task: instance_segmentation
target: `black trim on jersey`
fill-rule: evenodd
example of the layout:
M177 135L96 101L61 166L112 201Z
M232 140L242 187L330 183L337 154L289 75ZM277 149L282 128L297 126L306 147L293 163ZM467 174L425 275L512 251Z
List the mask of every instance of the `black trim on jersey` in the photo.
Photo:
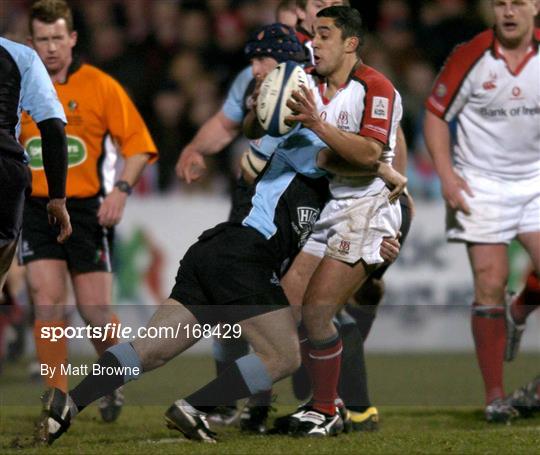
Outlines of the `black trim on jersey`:
M81 57L77 54L74 53L72 57L72 61L69 67L67 72L66 79L64 82L58 82L58 84L62 85L66 85L68 82L71 75L72 75L80 69L83 63Z
M488 51L491 52L489 47L483 52L482 52L478 58L473 62L464 74L454 92L446 108L443 113L443 120L444 120L453 103L463 84L463 83L468 76L472 70L484 56Z

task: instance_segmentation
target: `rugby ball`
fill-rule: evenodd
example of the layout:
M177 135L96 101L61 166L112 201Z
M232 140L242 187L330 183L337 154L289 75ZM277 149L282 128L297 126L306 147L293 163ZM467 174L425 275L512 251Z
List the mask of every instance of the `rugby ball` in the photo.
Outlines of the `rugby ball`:
M286 104L291 95L294 90L300 90L301 85L308 86L308 79L306 73L298 63L291 61L287 61L280 64L266 76L261 86L257 101L256 113L259 122L268 135L276 137L284 135L291 130L294 126L285 124L285 118L293 113Z

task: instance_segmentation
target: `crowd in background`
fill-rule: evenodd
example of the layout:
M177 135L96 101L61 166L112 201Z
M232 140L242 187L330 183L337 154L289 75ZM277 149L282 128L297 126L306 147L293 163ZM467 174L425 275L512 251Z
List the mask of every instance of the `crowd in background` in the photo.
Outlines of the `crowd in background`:
M243 54L243 45L250 32L259 25L274 22L278 3L293 4L295 1L259 0L70 0L74 11L75 27L79 35L77 50L83 60L101 68L121 82L131 95L151 129L160 154L159 162L144 177L136 190L140 193L184 191L227 191L236 178L238 156L247 144L240 138L227 151L216 156L209 176L200 184L190 187L176 178L174 167L182 148L187 144L201 125L220 107L229 85L237 73L248 64ZM469 39L491 23L486 11L487 0L381 0L374 2L350 2L362 13L365 24L365 37L362 54L364 61L389 77L402 95L404 107L403 127L409 144L409 190L418 198L439 198L439 184L421 136L424 103L436 73L453 47L458 43ZM24 43L28 35L27 12L31 0L0 1L0 34Z

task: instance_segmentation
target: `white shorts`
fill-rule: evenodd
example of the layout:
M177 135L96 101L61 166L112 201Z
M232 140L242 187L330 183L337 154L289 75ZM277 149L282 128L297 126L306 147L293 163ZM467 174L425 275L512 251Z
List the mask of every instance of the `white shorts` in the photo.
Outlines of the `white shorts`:
M506 181L483 174L476 171L463 169L458 171L466 181L474 195L472 198L463 192L464 198L471 210L471 215L466 215L462 212L447 208L447 239L451 241L463 241L477 243L509 243L519 234L529 232L540 232L540 176L530 180Z
M366 264L376 264L384 262L380 254L380 247L384 237L396 237L401 224L401 210L399 202L390 203L388 199L389 190L385 188L380 194L373 196L365 196L358 198L332 199L325 206L318 221L315 223L313 231L302 251L320 257L327 256L353 265L362 259Z

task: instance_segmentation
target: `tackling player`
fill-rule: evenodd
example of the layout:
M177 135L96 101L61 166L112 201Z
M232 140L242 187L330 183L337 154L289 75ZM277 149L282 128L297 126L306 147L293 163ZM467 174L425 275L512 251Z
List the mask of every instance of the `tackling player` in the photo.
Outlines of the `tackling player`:
M156 149L145 124L123 88L112 78L95 67L82 63L72 51L77 41L77 32L73 30L72 14L65 0L39 0L32 5L29 18L30 42L43 62L54 84L68 120L66 131L69 149L66 194L75 234L63 245L59 245L45 223L45 211L48 188L43 170L42 138L36 125L28 115L23 116L20 140L29 152L33 183L32 195L25 204L20 254L21 261L26 265L31 297L34 303L36 320L34 330L37 354L40 362L54 368L66 363L68 354L67 341L64 337L54 343L40 336L43 327L66 327L67 274L71 278L77 306L84 321L92 326L104 326L110 322L118 322L110 307L112 295L111 251L115 225L120 222L127 199L147 163L156 158ZM100 403L101 416L107 421L116 420L123 402L121 391L116 391ZM47 385L66 391L68 378L57 368L52 378L47 378ZM114 337L103 340L91 339L99 355L118 341ZM125 160L119 179L115 181L115 164L118 159L119 150Z
M496 25L456 48L450 56L435 82L432 92L426 103L427 111L424 126L426 143L442 183L442 193L448 207L447 224L447 240L465 242L474 278L474 298L471 321L478 363L485 386L485 417L488 422L507 422L518 414L504 399L503 378L503 360L505 348L505 325L504 310L505 292L509 272L507 246L515 237L530 255L535 271L529 278L525 292L538 298L540 262L540 114L536 100L540 99L540 61L539 48L540 32L534 25L539 3L534 0L491 0ZM448 122L457 119L457 141L452 153ZM511 319L519 316L521 322L527 307L521 312L514 305Z
M70 218L66 210L65 193L67 162L66 136L64 130L66 119L61 105L44 67L35 52L22 45L0 37L0 92L3 96L0 100L0 293L2 292L8 271L12 263L21 228L25 195L31 187L31 179L27 165L27 156L17 140L20 132L20 122L21 108L30 113L43 137L43 167L49 190L45 194L43 219L39 222L59 223L60 232L53 236L53 231L49 226L45 226L53 237L53 242L65 242L71 234Z

